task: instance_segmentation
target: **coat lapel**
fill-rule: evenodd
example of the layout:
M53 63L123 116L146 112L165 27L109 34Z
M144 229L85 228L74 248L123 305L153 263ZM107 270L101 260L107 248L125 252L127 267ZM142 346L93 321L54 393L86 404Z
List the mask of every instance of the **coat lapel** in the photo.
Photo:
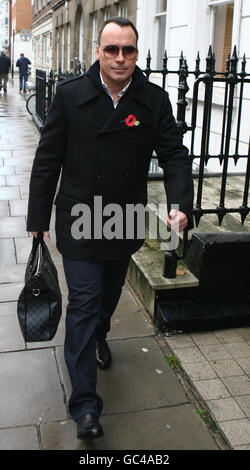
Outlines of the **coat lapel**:
M138 127L142 125L149 125L152 121L151 115L149 110L145 106L141 106L139 102L135 100L133 95L137 92L132 92L126 96L122 97L116 109L111 113L110 117L106 122L103 127L100 131L100 133L104 133L113 132L124 130L128 130L134 127ZM136 119L140 123L139 126L133 126L131 127L126 124L125 120L129 115L133 115Z
M112 100L107 94L105 90L92 81L88 76L84 76L83 79L82 86L79 91L76 101L78 107L84 106L86 104L93 101L92 113L89 121L90 125L100 130L100 134L130 129L132 128L126 125L125 120L131 114L135 116L136 120L140 122L139 126L144 125L152 126L152 108L144 83L142 82L141 86L133 86L133 82L118 104L117 108L115 110L113 105Z

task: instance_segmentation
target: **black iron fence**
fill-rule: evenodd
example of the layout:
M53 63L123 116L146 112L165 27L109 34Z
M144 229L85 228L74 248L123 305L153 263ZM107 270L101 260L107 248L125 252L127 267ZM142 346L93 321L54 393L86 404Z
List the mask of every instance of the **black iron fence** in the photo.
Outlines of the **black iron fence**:
M36 104L35 108L36 112L36 115L41 122L43 124L44 124L46 117L48 105L47 88L48 85L46 75L46 71L37 69L36 72Z
M194 210L195 219L197 227L203 214L216 213L218 217L220 226L226 213L240 213L242 225L249 212L248 200L250 168L250 140L248 144L248 151L240 154L239 147L241 140L242 110L245 86L250 83L250 74L246 72L246 60L244 55L240 64L237 56L236 47L234 47L233 54L227 58L224 72L216 72L215 67L216 59L210 45L206 61L206 70L202 71L200 67L200 56L198 51L194 70L189 71L186 59L181 52L178 70L168 70L168 59L166 51L163 60L163 70L151 70L151 58L149 50L145 72L148 80L152 74L162 74L162 86L165 90L167 75L172 74L178 75L178 94L176 120L178 126L183 136L191 131L191 142L189 148L189 157L193 163L194 159L199 159L198 171L193 176L198 178L198 185ZM225 207L226 189L227 179L229 175L228 166L232 158L236 164L240 158L246 160L246 166L244 174L244 183L242 203L238 208ZM207 175L206 167L210 159L219 159L221 167L221 181L220 196L217 208L202 208L202 200L204 179ZM220 151L215 154L210 153L211 120L213 105L213 92L216 84L220 84L220 94L223 99L223 109L221 114L222 118L218 130L220 137ZM193 91L190 100L192 104L191 121L188 125L186 119L186 110L189 103L187 97L189 91L188 80L190 76L194 76ZM202 118L200 123L201 135L199 153L194 151L197 126L198 105L202 107ZM236 137L232 139L232 126L236 118ZM199 100L199 93L202 83L204 88L202 99ZM154 165L154 175L158 173L157 164Z
M169 70L167 53L164 54L162 69L155 70L151 68L151 58L149 50L144 72L148 80L152 78L160 77L161 85L165 90L168 76L175 75L178 79L177 87L178 93L176 116L176 121L183 137L190 132L189 157L191 161L198 160L198 171L193 173L194 178L198 178L198 182L194 212L197 227L203 214L217 214L220 225L226 213L240 213L242 225L250 210L248 202L250 167L250 140L247 152L240 152L240 145L244 144L241 133L245 87L250 84L250 74L246 72L246 63L245 54L239 63L235 46L232 55L227 58L224 72L216 72L215 67L216 59L210 45L206 61L206 68L202 71L200 67L201 59L198 51L194 69L190 71L182 52L179 59L179 68L175 70ZM81 67L73 74L50 73L47 80L45 72L37 70L37 83L36 88L37 100L36 111L42 123L44 123L47 110L54 95L57 83L74 75L81 74ZM226 207L226 189L229 172L229 163L232 159L236 164L240 158L246 161L245 169L243 174L244 184L242 202L239 207ZM207 208L202 208L202 202L204 179L207 175L207 165L209 161L218 158L221 166L221 180L220 195L217 207ZM216 153L210 151L213 98L214 89L219 86L222 103L221 121L218 123L217 134L220 138L220 150ZM152 156L149 178L162 178L162 171L159 167L156 157ZM187 122L187 107L191 103L190 123ZM233 139L232 127L236 124L235 135ZM202 117L198 123L198 110ZM200 138L196 137L198 127L199 128ZM188 93L192 85L192 94ZM244 148L248 147L245 142Z

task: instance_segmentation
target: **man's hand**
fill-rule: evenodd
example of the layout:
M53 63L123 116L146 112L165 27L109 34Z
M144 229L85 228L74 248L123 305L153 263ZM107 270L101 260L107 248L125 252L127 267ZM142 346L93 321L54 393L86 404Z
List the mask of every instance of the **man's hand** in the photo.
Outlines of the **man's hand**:
M177 211L176 209L172 209L169 213L167 219L167 223L170 228L177 232L180 232L184 230L188 224L188 219L186 215L186 214L181 211Z
M43 234L45 242L48 243L50 242L50 235L48 231L44 231ZM30 232L33 237L37 238L37 236L38 232Z

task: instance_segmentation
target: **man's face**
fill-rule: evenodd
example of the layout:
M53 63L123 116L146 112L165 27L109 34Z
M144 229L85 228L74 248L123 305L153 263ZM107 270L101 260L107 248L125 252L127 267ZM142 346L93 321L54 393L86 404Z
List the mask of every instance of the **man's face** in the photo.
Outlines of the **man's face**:
M132 28L128 26L121 27L115 23L109 23L104 28L101 35L101 45L96 47L96 58L100 63L100 70L102 74L104 82L108 85L115 85L120 84L121 86L126 84L129 80L134 71L138 57L138 51L133 58L124 57L122 50L119 50L119 54L111 58L107 58L103 50L106 46L115 45L120 48L126 46L134 46L136 49L136 35Z

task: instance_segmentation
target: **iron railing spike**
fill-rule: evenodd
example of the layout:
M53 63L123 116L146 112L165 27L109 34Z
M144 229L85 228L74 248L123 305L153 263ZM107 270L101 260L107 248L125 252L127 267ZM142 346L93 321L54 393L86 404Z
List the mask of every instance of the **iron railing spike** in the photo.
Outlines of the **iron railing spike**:
M240 213L241 221L242 227L244 223L244 222L246 218L247 214L243 213Z
M245 73L246 63L246 57L244 52L243 58L241 64L241 73Z
M233 49L232 59L233 57L236 61L236 58L238 61L237 52L237 51L236 44Z
M235 165L236 166L239 159L239 157L240 156L236 155L233 157Z
M195 208L193 212L194 212L194 215L196 227L198 227L202 216L203 214L202 215L202 210L199 208Z
M212 45L210 45L208 50L208 54L207 58L212 58Z
M219 211L218 214L218 218L219 226L221 226L225 215L225 212L223 211Z
M179 62L179 70L180 70L183 64L184 59L183 52L182 50L180 55Z
M243 225L246 218L249 213L249 208L243 205L244 206L240 206L239 211L240 211L241 223Z
M223 164L224 156L220 155L222 156L219 156L219 160L220 166Z

